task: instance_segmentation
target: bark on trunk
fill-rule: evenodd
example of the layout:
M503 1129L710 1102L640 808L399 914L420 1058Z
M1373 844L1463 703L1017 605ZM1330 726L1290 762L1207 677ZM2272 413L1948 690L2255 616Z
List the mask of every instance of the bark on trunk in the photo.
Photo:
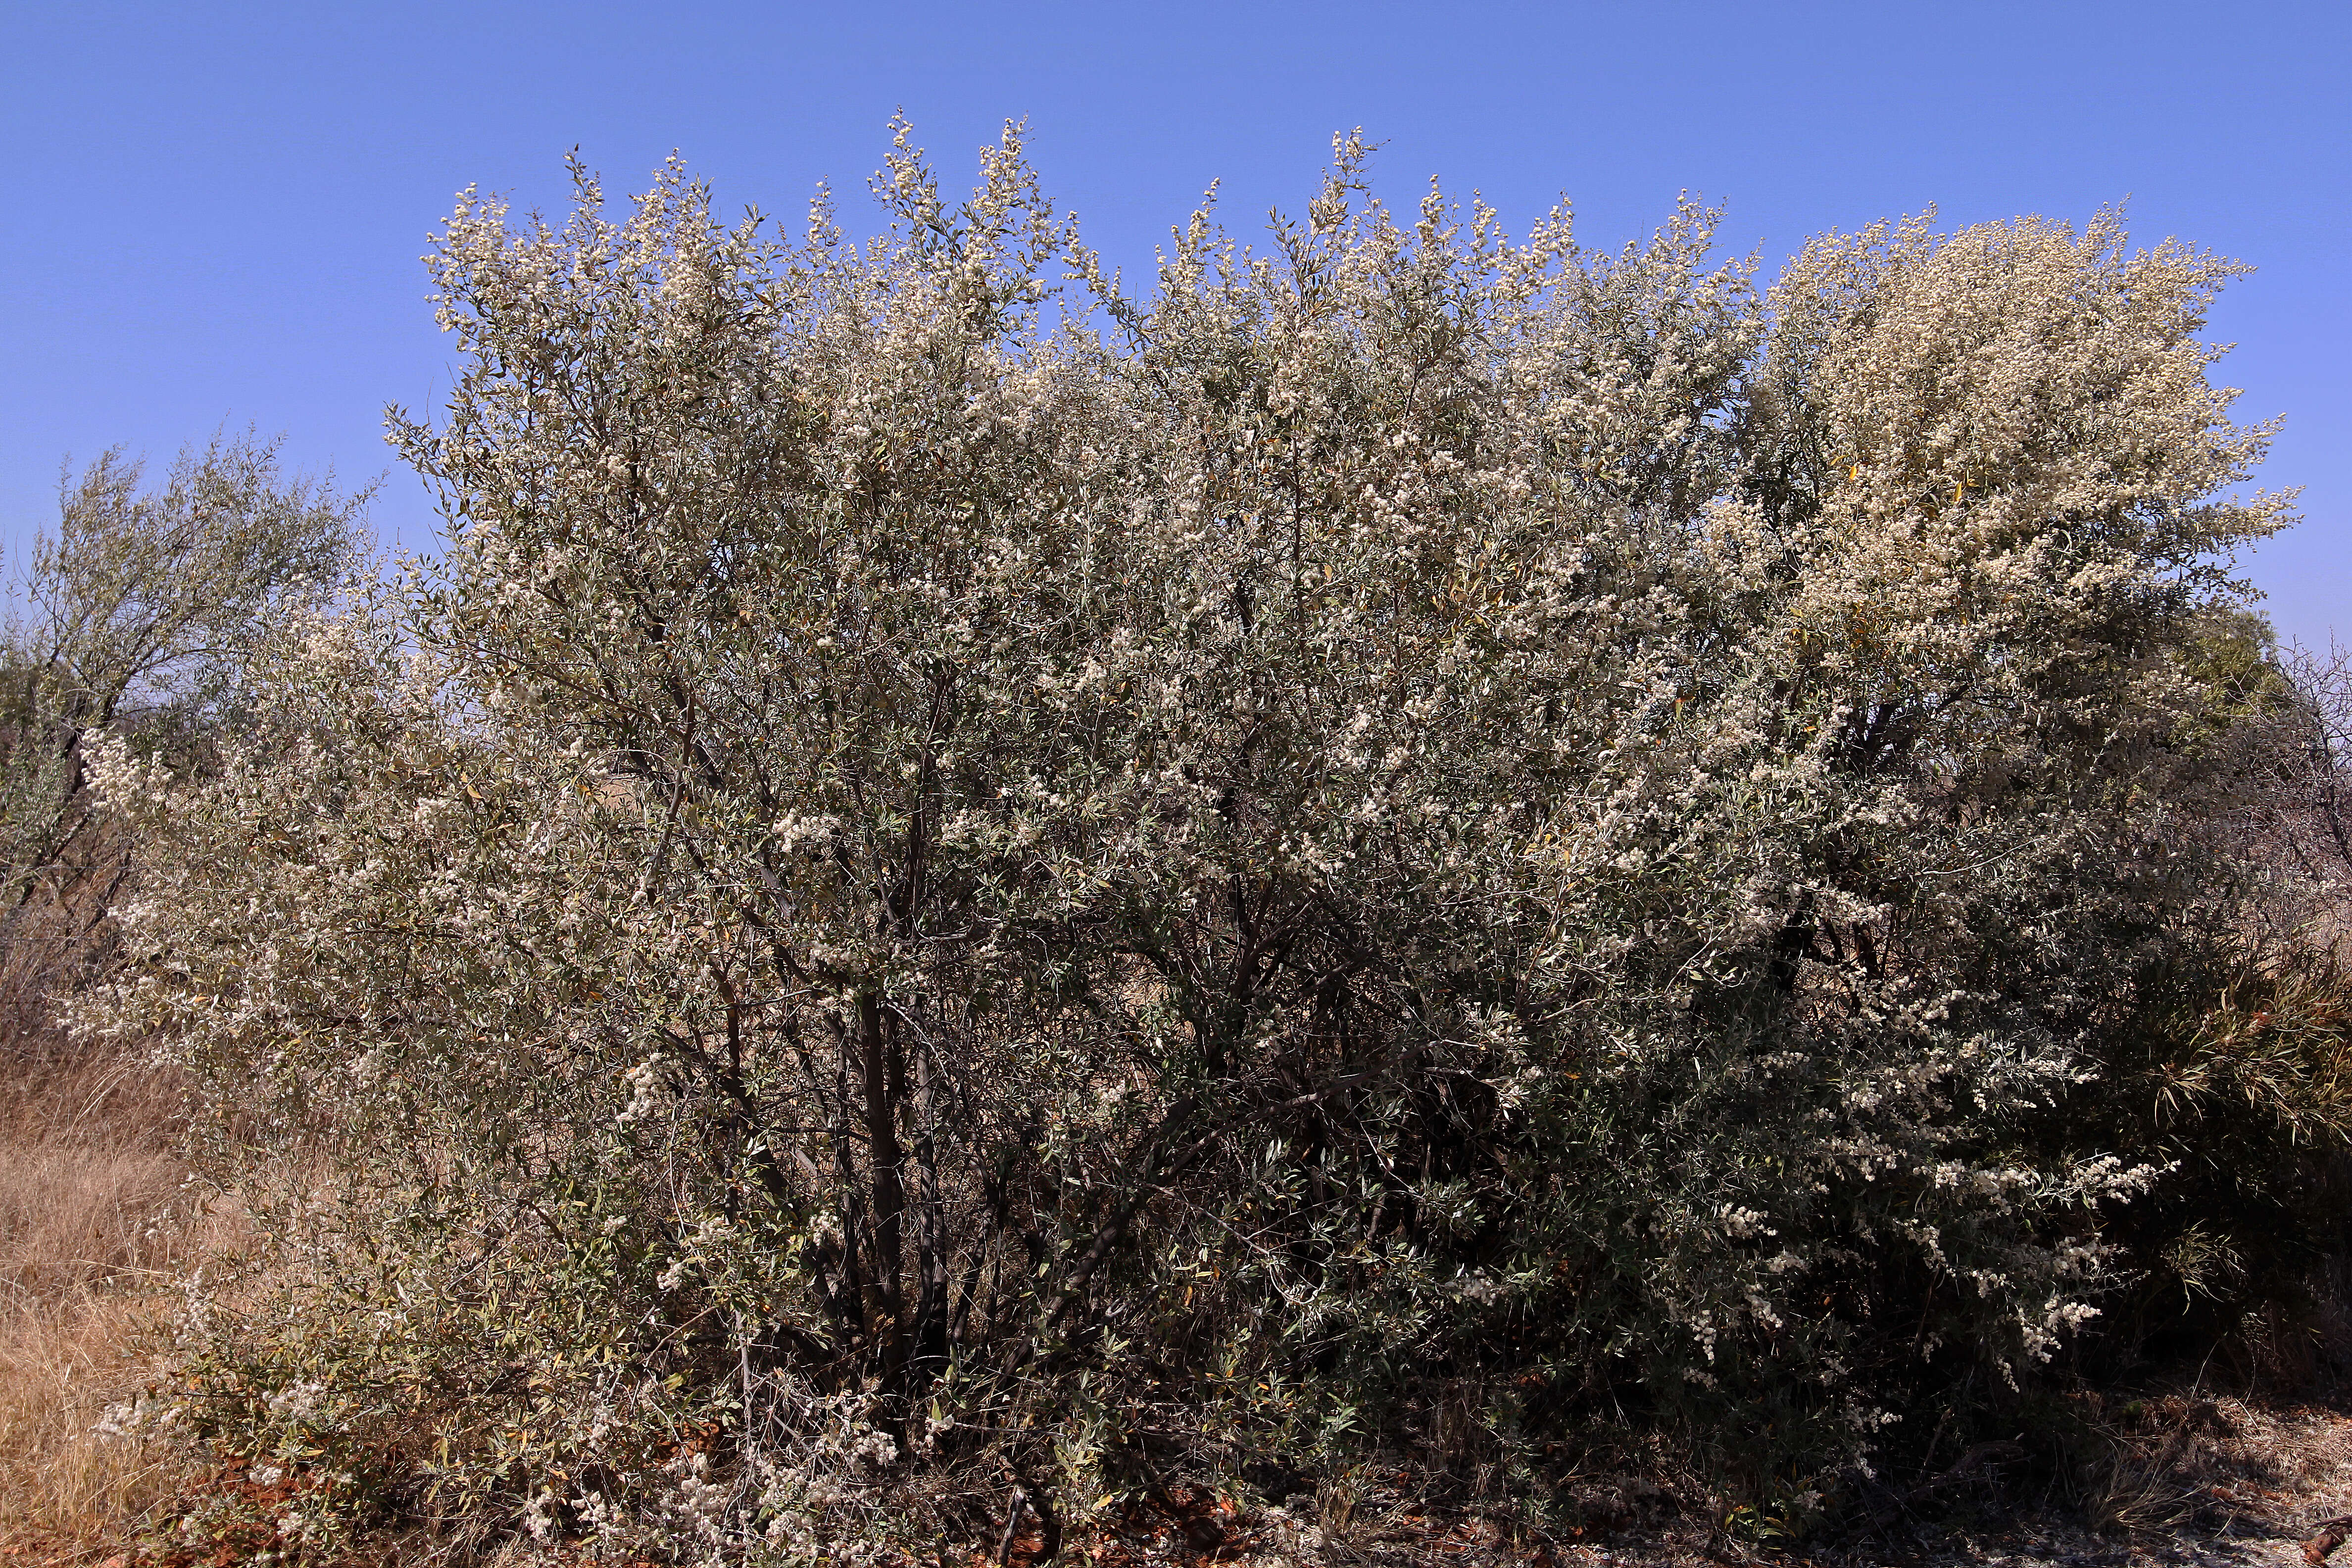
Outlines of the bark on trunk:
M866 1130L868 1142L873 1203L873 1273L880 1321L872 1325L886 1388L899 1388L904 1366L903 1230L905 1208L903 1157L897 1132L897 1096L891 1091L900 1074L892 1069L889 1032L885 1026L877 995L870 990L860 993L856 1005L857 1038L862 1062Z

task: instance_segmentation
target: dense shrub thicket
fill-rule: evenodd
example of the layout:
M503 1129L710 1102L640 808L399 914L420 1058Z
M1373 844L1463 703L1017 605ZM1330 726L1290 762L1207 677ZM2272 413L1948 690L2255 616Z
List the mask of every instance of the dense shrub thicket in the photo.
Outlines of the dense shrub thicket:
M1019 1479L1073 1521L1127 1489L1268 1458L1335 1488L1370 1453L1539 1514L1601 1433L1658 1435L1763 1518L1793 1527L2032 1394L2054 1353L2287 1299L2331 1238L2344 1020L2311 876L2277 852L2286 741L2311 726L2228 563L2289 512L2242 489L2268 431L2231 424L2200 328L2231 266L2176 244L2131 251L2118 224L1888 225L1811 242L1769 287L1710 257L1712 215L1691 207L1622 254L1579 249L1560 212L1519 242L1435 195L1401 215L1371 199L1351 141L1307 213L1253 252L1196 214L1139 297L1106 277L1007 137L957 206L903 134L882 177L888 233L854 245L820 204L800 242L721 223L677 168L617 214L588 178L560 226L467 198L431 260L465 366L444 416L394 430L446 506L446 553L278 622L245 663L236 726L201 769L117 744L96 774L144 848L115 980L81 1004L82 1027L153 1040L209 1097L215 1161L284 1239L266 1308L215 1321L185 1406L230 1447L299 1475L305 1530L425 1518L481 1544L518 1533L768 1561L843 1543Z

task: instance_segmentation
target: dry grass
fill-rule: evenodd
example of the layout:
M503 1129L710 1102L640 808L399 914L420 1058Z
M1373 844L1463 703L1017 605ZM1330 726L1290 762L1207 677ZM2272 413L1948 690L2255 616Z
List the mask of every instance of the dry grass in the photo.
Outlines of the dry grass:
M135 1347L156 1329L161 1314L152 1300L80 1300L47 1311L17 1311L0 1329L0 1544L45 1561L68 1563L105 1551L142 1511L171 1494L177 1470L174 1452L136 1438L104 1436L95 1430L110 1405L131 1397L146 1376Z
M2339 1411L2305 1404L2176 1394L2125 1402L2092 1425L2103 1442L2087 1454L2082 1510L2093 1526L2122 1537L2181 1531L2292 1537L2306 1533L2313 1500L2338 1497L2352 1468L2352 1423Z
M110 1406L131 1399L153 1379L180 1304L182 1272L235 1240L235 1218L198 1204L174 1146L179 1098L170 1079L129 1055L79 1049L53 1025L46 1001L102 953L103 935L90 917L99 889L85 885L75 899L10 910L0 928L0 1554L13 1561L62 1563L94 1561L121 1542L140 1514L173 1493L183 1460L167 1444L98 1431Z
M222 1216L198 1211L169 1139L169 1099L157 1085L112 1066L71 1062L46 1051L30 1060L0 1124L0 1543L41 1561L69 1562L101 1551L173 1485L173 1458L163 1447L97 1431L110 1405L129 1400L154 1376L153 1353L166 1337L179 1298L175 1282L192 1255L224 1239Z

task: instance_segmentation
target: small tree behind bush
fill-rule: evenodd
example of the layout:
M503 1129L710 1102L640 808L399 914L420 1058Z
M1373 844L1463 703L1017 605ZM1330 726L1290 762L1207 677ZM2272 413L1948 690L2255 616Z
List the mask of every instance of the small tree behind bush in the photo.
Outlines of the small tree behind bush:
M51 991L84 975L107 949L106 908L132 868L131 847L103 824L88 790L88 755L101 736L131 735L142 753L185 764L235 682L238 660L276 608L342 580L354 562L364 492L353 497L280 474L273 444L246 434L181 453L162 487L142 490L143 464L110 450L64 484L58 529L33 542L18 587L17 605L0 638L0 1013L14 1056L40 1055L57 1047L47 1015Z

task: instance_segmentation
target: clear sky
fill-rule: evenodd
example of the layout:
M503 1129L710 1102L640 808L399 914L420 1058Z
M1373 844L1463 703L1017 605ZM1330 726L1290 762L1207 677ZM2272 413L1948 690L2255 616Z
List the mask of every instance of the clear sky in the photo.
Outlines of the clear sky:
M1685 188L1727 206L1727 244L1762 247L1768 269L1811 232L1937 205L1949 224L2035 213L2076 222L2123 200L2140 240L2177 236L2257 266L2218 309L2213 335L2241 343L2223 368L2248 416L2288 416L2263 483L2305 487L2305 526L2263 549L2252 568L2284 633L2352 637L2352 5L2315 3L1707 3L1118 5L859 4L47 4L0 2L0 127L11 185L0 247L0 541L14 550L53 518L58 466L120 443L161 458L226 421L283 432L293 462L363 479L393 465L380 436L383 405L433 409L447 390L449 356L424 300L425 237L466 184L560 207L564 152L575 146L615 192L635 188L676 148L722 200L795 217L820 180L850 198L879 161L899 106L951 180L1006 117L1027 117L1047 188L1132 277L1213 178L1238 227L1272 205L1302 209L1337 130L1359 125L1383 144L1375 176L1391 201L1414 200L1433 173L1521 224L1564 194L1587 243L1619 245L1654 226ZM432 515L415 479L394 470L374 514L384 535L429 544Z

